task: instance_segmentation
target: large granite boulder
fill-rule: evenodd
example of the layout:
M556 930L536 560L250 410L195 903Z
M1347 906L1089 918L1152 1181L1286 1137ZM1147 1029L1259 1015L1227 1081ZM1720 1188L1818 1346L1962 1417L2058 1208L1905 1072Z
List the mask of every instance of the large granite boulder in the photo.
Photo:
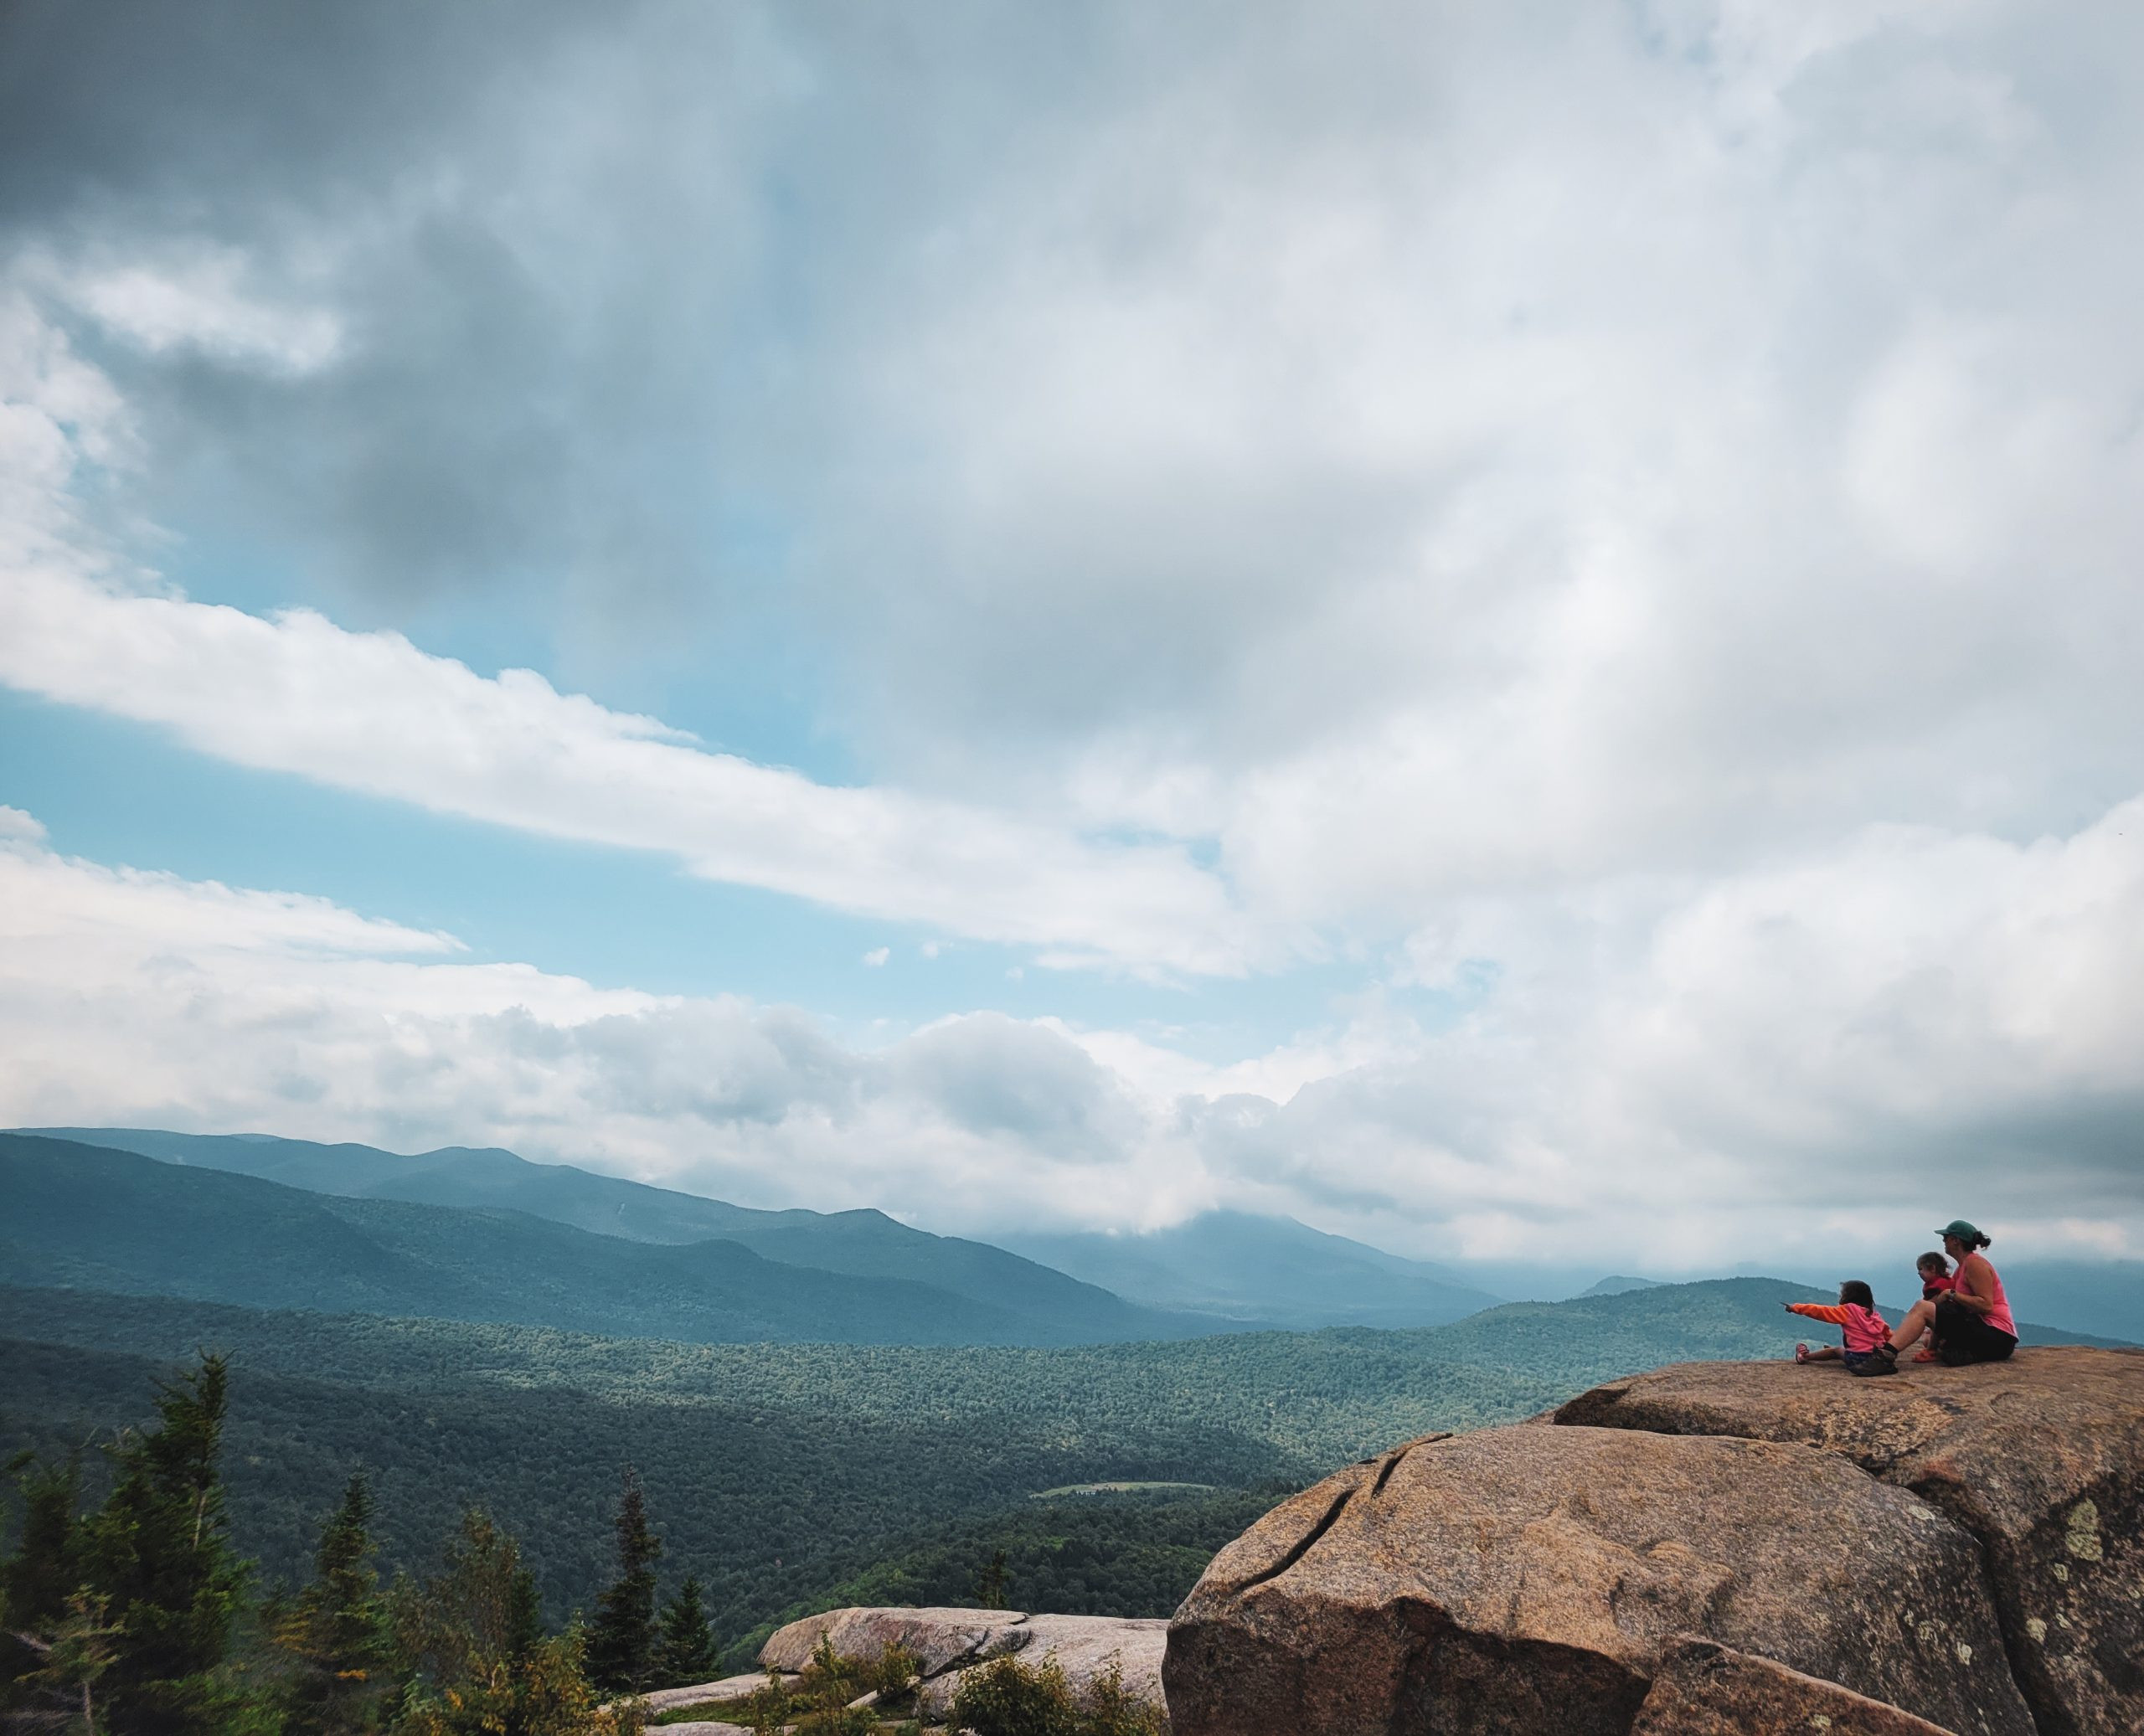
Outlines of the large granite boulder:
M1899 1710L1763 1658L1688 1636L1666 1651L1631 1728L1631 1736L1948 1736L1939 1727Z
M1681 1364L1603 1386L1571 1400L1555 1414L1558 1424L1682 1436L1730 1437L1815 1446L1929 1502L1980 1540L2013 1669L2046 1735L2134 1736L2144 1730L2144 1352L2072 1347L2024 1347L2007 1362L1956 1369L1905 1363L1897 1378L1859 1381L1830 1368L1751 1363Z
M1175 1736L1343 1736L1556 1732L1564 1736L1626 1736L1664 1676L1688 1672L1688 1636L1697 1636L1966 1736L2032 1736L2034 1725L2008 1670L1974 1538L1930 1504L1831 1454L1754 1440L1672 1437L1609 1429L1518 1426L1420 1440L1341 1473L1279 1507L1219 1556L1174 1618L1163 1671ZM1706 1728L1656 1702L1653 1730Z
M937 1675L955 1665L1016 1648L1023 1642L1008 1637L1013 1629L1023 1626L1030 1619L1023 1613L948 1607L848 1607L805 1617L777 1630L764 1645L758 1657L764 1668L787 1673L801 1672L807 1666L823 1636L841 1657L876 1660L889 1645L898 1644L918 1656L925 1677Z

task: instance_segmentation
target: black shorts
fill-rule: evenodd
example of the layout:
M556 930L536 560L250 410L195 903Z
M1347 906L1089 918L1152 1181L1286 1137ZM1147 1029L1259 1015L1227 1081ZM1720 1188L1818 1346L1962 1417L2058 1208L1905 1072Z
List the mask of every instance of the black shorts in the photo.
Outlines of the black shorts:
M1992 1326L1985 1317L1972 1311L1947 1296L1937 1302L1932 1327L1940 1358L1946 1365L1956 1366L2007 1359L2016 1347L2017 1338Z

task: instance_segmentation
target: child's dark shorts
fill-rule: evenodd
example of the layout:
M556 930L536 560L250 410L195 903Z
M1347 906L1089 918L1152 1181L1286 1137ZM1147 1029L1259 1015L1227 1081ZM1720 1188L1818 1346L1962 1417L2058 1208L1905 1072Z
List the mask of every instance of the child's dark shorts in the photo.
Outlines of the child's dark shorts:
M1874 1350L1861 1352L1848 1350L1842 1352L1842 1360L1848 1368L1857 1368L1867 1363L1879 1353Z

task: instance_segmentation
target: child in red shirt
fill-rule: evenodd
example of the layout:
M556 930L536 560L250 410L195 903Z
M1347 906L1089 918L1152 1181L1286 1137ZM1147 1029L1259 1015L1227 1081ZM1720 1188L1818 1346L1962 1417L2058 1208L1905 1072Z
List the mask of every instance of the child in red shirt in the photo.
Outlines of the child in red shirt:
M1922 1285L1922 1301L1933 1304L1955 1289L1956 1279L1944 1254L1934 1251L1920 1255L1915 1264ZM1914 1359L1917 1363L1931 1363L1938 1359L1939 1347L1932 1322L1920 1336L1926 1341ZM1904 1350L1905 1344L1895 1347Z
M1864 1280L1847 1280L1840 1285L1838 1306L1792 1302L1783 1305L1788 1311L1841 1326L1843 1347L1825 1347L1813 1350L1805 1343L1796 1345L1796 1361L1805 1363L1841 1359L1851 1373L1894 1373L1896 1364L1889 1352L1890 1327L1876 1311L1871 1288Z

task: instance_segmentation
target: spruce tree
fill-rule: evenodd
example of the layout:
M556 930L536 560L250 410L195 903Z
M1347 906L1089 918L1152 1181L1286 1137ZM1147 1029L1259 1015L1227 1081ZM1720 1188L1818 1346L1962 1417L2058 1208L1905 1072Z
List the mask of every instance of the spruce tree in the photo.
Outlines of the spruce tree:
M25 1452L8 1461L8 1475L15 1482L15 1552L0 1557L0 1708L69 1716L80 1703L72 1685L56 1682L56 1661L76 1650L61 1630L82 1622L76 1590L81 1581L81 1529L75 1517L75 1497L81 1486L81 1460L71 1456L59 1467L44 1463Z
M719 1655L704 1605L703 1587L697 1576L688 1576L674 1595L665 1605L662 1617L662 1638L656 1661L658 1685L665 1687L690 1686L712 1680L719 1672Z
M417 1586L399 1579L389 1596L401 1664L408 1677L389 1725L395 1736L622 1736L640 1726L634 1712L606 1713L583 1668L583 1639L577 1628L555 1638L544 1636L538 1619L534 1584L513 1538L477 1509L466 1513L457 1540L447 1548L446 1571Z
M1007 1553L1003 1549L996 1550L977 1575L976 1594L977 1603L985 1610L996 1610L1006 1608L1009 1578Z
M636 1471L628 1465L622 1472L621 1502L615 1525L619 1567L618 1578L599 1596L595 1616L587 1635L586 1666L590 1679L601 1687L636 1693L651 1684L657 1643L655 1572L662 1545L649 1527L642 1491Z
M161 1385L155 1400L158 1424L145 1433L129 1433L110 1450L116 1481L104 1505L81 1524L84 1578L105 1599L105 1618L125 1636L102 1679L114 1726L137 1736L219 1736L241 1725L243 1704L226 1668L234 1621L242 1611L250 1565L234 1556L228 1541L223 1489L216 1466L229 1388L224 1359L204 1354L196 1372Z
M72 1458L59 1467L39 1461L25 1451L8 1464L19 1511L18 1548L0 1560L0 1704L6 1704L5 1685L44 1666L35 1645L69 1616L69 1598L81 1583L80 1539L76 1512L80 1481L79 1460Z
M384 1610L371 1558L374 1547L370 1530L374 1506L363 1471L350 1477L341 1503L325 1526L317 1553L315 1577L276 1626L277 1641L294 1662L284 1708L286 1736L338 1736L371 1729L385 1686L386 1641Z

